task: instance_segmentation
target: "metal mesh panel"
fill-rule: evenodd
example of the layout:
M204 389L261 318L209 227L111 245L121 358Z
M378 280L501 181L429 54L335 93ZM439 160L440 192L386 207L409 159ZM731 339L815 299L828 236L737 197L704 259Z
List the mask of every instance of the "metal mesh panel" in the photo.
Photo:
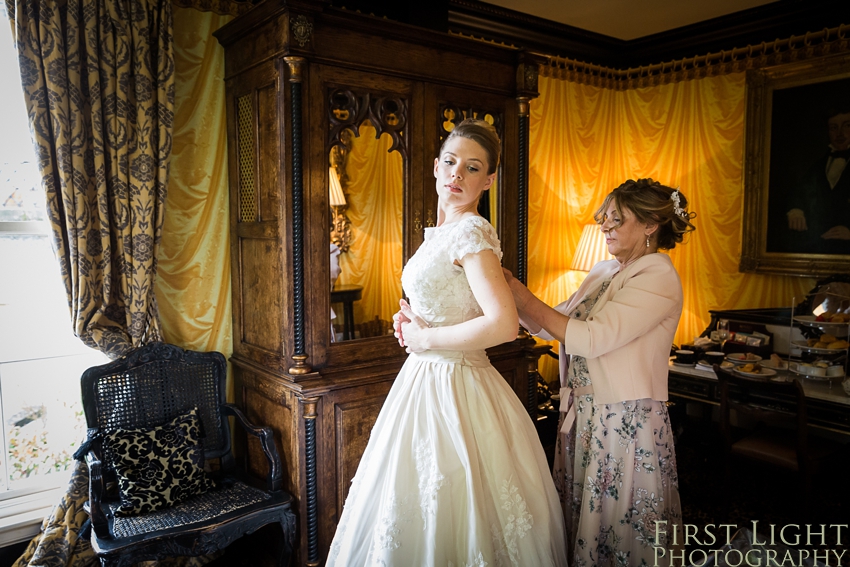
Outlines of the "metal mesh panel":
M185 526L206 521L234 511L269 499L270 495L265 492L237 481L232 487L207 492L175 506L149 513L142 516L114 517L113 534L119 538L139 535L164 529ZM113 512L120 504L110 503Z
M239 216L240 222L254 222L257 218L257 211L254 164L255 150L253 140L253 108L251 95L245 95L237 99L238 160L239 164L239 199L240 209Z

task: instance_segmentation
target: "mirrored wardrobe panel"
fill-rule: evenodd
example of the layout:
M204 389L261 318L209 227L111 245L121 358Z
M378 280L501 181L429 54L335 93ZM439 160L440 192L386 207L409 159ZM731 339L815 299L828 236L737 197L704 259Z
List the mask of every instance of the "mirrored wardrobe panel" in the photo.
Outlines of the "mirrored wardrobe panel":
M379 135L368 118L359 127L359 137L349 128L341 132L341 142L330 151L330 199L332 227L331 234L331 292L332 342L373 337L392 334L392 316L398 309L398 301L402 294L400 281L403 259L403 160L399 151L390 151L392 140L389 134Z
M331 290L330 295L331 343L392 335L392 316L398 309L398 300L402 297L401 274L404 258L404 145L403 131L406 124L406 102L400 98L345 88L331 89L328 102L331 143L329 158L330 253Z

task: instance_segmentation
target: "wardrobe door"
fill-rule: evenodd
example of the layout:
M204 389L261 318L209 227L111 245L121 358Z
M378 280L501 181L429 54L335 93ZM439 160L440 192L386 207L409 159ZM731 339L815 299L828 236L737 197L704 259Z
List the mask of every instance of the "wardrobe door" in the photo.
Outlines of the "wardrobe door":
M412 165L412 139L416 134L421 97L414 82L390 76L353 70L333 65L315 64L309 68L309 114L311 123L306 133L309 141L311 168L310 190L313 215L311 221L325 228L313 248L314 255L310 267L317 281L328 284L311 290L314 300L311 310L312 362L314 367L358 365L378 360L402 359L404 352L392 334L392 316L398 309L398 299L402 296L401 270L419 242L411 235L422 213L422 186L413 182L411 173L419 168Z
M281 372L285 367L285 330L289 324L290 311L285 308L286 290L280 275L286 269L281 233L287 221L281 211L281 163L279 103L277 85L279 80L278 69L273 61L267 61L228 80L226 92L229 150L232 284L234 328L233 332L234 354Z

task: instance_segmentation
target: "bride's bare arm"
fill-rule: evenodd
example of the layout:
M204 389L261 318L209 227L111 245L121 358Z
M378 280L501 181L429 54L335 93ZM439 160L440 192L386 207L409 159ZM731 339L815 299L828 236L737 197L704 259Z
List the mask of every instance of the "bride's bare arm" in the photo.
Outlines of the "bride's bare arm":
M483 312L483 316L455 325L431 328L403 302L401 311L411 322L402 324L402 332L405 345L411 353L434 349L459 350L478 350L515 340L519 323L516 309L511 292L503 275L498 257L490 249L463 256L461 262L471 289Z
M535 334L539 334L541 328L557 340L563 341L568 323L570 318L544 303L532 293L507 270L502 271L516 303L520 319L529 331Z
M530 314L522 308L527 300L525 295L532 295L530 291L516 279L510 271L503 267L502 271L514 298L517 308L519 319L519 323L532 334L536 335L542 331L541 325L531 318Z

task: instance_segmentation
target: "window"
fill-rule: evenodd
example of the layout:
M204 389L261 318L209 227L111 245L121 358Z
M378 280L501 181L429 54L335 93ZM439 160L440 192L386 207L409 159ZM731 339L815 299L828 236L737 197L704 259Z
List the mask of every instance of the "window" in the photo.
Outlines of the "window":
M72 464L72 455L85 436L85 424L80 397L80 377L85 368L108 361L104 355L85 346L72 334L68 304L52 247L49 225L46 220L43 192L32 146L13 42L4 3L0 3L0 75L7 80L0 82L0 105L3 109L3 133L0 137L0 425L0 546L29 538L36 533L43 517L57 501L59 492L64 490Z

